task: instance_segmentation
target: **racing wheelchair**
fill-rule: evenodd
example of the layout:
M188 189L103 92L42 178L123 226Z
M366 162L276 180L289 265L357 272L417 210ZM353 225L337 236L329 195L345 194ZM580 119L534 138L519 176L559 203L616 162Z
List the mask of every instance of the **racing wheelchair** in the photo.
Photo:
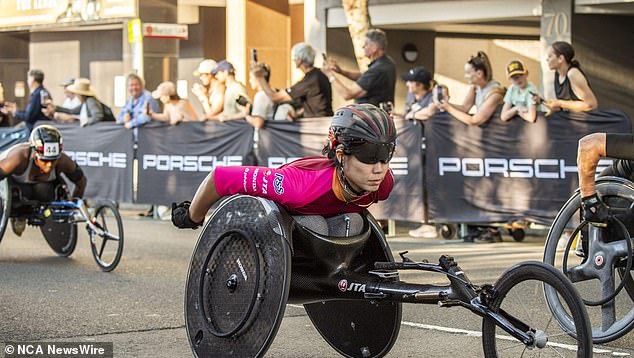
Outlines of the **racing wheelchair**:
M15 183L11 178L6 178L0 181L0 240L2 240L10 219L23 219L30 225L39 227L46 241L53 251L59 256L68 257L74 252L77 241L77 224L85 221L93 257L100 268L106 272L114 270L119 263L123 250L124 237L122 221L117 206L114 202L100 202L93 210L88 208L82 198L75 201L69 200L70 196L65 182L61 180L54 184L54 193L44 195L53 195L52 201L41 201L28 199L22 194L25 187Z
M185 293L185 322L190 345L196 357L262 357L271 344L280 325L287 303L302 304L316 329L335 351L344 356L364 358L385 356L393 346L401 326L402 303L435 304L441 307L463 307L482 317L482 348L485 357L551 356L592 357L591 327L582 300L568 279L559 270L540 262L525 262L510 268L492 285L477 285L470 281L451 256L441 256L438 264L415 262L402 253L402 262L395 262L382 230L369 212L341 215L327 219L320 216L290 216L282 207L266 199L236 194L222 201L203 227L190 262ZM422 270L446 275L449 285L436 285L410 283L399 280L399 270ZM556 321L548 308L536 306L543 297L544 286L556 293L561 301ZM519 300L519 306L510 304L513 299Z
M570 279L580 292L587 308L592 329L593 341L597 343L606 343L621 337L634 329L634 280L632 248L634 244L632 237L634 230L634 183L619 177L606 176L596 179L596 191L610 209L611 218L605 228L590 225L581 219L581 200L579 191L573 194L560 210L553 223L548 234L543 258L544 262L559 268ZM546 290L545 294L554 316L560 320L560 300L552 290Z

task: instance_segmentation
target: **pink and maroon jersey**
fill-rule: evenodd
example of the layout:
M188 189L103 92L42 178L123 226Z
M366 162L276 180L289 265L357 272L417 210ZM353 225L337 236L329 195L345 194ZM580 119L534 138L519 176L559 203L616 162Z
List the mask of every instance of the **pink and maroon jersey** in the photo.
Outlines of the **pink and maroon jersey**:
M289 163L279 168L273 168L250 166L238 166L216 167L214 173L214 180L217 193L221 196L226 196L240 193L270 199L284 206L291 214L320 215L328 217L344 213L359 213L373 203L387 199L393 187L394 180L391 171L387 173L378 191L368 193L347 203L343 195L341 184L337 177L334 161L323 157L307 157Z

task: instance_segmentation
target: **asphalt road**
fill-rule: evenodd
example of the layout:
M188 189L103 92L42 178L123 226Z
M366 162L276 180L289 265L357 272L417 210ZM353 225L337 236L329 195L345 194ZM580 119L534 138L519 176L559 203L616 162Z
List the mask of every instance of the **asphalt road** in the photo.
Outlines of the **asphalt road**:
M12 341L113 342L115 357L188 357L192 355L184 327L183 310L184 288L189 261L198 231L174 229L168 222L143 219L130 215L124 217L126 247L119 267L113 273L102 273L92 259L86 233L81 229L77 249L70 258L56 257L36 228L28 228L21 238L8 230L0 245L0 350L3 342ZM482 357L480 332L481 319L461 308L439 308L435 306L405 305L399 338L388 357ZM470 278L478 284L492 283L507 268L523 260L541 260L544 238L530 236L524 243L517 243L505 236L506 242L493 244L469 244L456 241L428 240L399 236L388 240L394 253L407 250L412 258L436 261L441 254L452 254ZM288 305L280 330L268 352L268 357L338 357L336 353L320 336L312 326L302 306ZM595 356L634 356L634 332L605 346L595 346ZM445 283L442 276L403 271L400 279L423 283Z

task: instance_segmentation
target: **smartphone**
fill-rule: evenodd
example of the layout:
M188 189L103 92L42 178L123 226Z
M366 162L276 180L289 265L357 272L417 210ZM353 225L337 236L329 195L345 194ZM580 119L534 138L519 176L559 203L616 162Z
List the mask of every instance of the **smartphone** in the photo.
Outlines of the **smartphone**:
M259 62L258 61L257 49L251 49L252 62L253 61L255 63Z
M532 96L536 96L539 100L541 102L545 102L545 100L538 94L532 91L529 91L529 92Z
M324 63L327 61L327 57L326 53L322 53L322 56Z
M436 86L436 92L438 101L442 101L443 99L443 88L440 86Z

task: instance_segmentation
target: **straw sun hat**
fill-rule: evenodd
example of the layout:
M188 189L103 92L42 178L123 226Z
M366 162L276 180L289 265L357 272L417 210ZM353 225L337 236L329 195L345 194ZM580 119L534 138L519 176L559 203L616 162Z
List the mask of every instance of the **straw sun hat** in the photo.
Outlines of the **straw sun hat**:
M70 92L81 95L86 96L90 96L95 97L96 95L92 87L91 88L90 80L86 78L77 78L73 84L69 85L66 89Z

